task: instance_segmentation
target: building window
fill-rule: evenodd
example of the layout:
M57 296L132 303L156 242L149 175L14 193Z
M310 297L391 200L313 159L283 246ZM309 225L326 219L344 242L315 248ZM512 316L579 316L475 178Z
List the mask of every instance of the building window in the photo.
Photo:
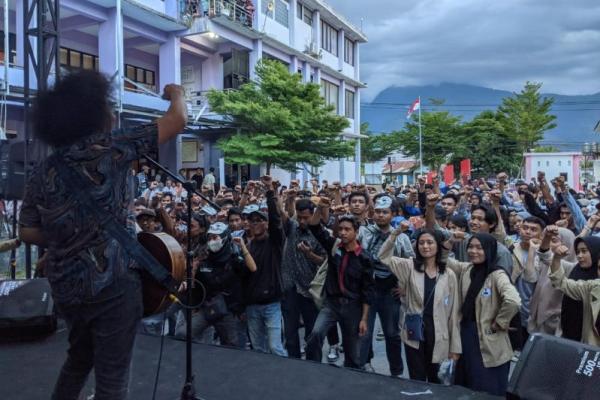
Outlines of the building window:
M313 12L301 3L299 1L297 4L297 17L304 22L309 25L312 26L313 16Z
M546 161L546 167L549 167L550 164L549 161Z
M68 69L74 69L99 70L99 61L98 56L90 54L67 48L61 47L59 53L60 61L60 65Z
M571 164L571 160L568 160L568 165L570 168Z
M125 68L126 77L137 84L142 86L151 91L156 92L155 76L155 72L153 71L127 64L126 63ZM136 88L131 82L125 81L125 88L127 89L136 90Z
M339 112L339 86L325 80L321 80L321 94L325 100L326 104L334 106L334 111L337 115Z
M355 102L355 93L351 91L347 90L346 89L345 96L345 116L350 119L354 119L355 117L354 100Z
M344 44L344 61L348 64L354 66L355 64L354 42L346 38L345 37Z
M267 1L263 1L263 13L268 17L273 19L285 27L289 27L288 13L289 5L287 1L283 0L269 0ZM272 7L271 11L268 7Z
M540 167L541 167L541 161L537 161L537 166Z
M321 46L323 49L336 56L338 56L338 31L328 24L321 19Z
M9 33L9 45L10 51L9 64L14 64L16 55L16 35L13 33ZM5 62L5 58L6 50L4 47L4 31L0 31L0 60L3 64Z
M562 166L562 161L560 160L559 159L558 164L559 167Z

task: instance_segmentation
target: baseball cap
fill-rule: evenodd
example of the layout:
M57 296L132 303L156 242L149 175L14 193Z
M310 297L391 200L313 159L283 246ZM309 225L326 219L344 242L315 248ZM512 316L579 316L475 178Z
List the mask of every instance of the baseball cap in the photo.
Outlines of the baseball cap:
M377 198L374 205L374 209L384 209L391 208L393 201L391 197L387 196L382 196L378 198Z
M208 234L222 235L229 229L228 225L225 224L221 222L217 222L212 224L211 224L207 233Z

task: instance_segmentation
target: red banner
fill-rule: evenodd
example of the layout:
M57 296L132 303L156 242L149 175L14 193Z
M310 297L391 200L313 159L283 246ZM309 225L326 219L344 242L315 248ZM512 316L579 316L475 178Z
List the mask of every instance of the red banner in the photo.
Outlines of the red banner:
M465 159L460 162L460 171L461 177L471 178L471 160L469 159Z
M444 176L444 181L448 186L453 184L454 180L455 180L454 171L454 165L450 164L445 166L443 174Z

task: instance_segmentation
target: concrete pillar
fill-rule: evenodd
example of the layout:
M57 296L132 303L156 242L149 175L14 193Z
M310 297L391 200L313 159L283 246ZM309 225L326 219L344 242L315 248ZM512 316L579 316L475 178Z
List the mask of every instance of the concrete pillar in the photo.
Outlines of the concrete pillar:
M359 49L360 47L358 42L355 42L354 45L354 78L355 80L360 82L360 61L359 63L360 58Z
M304 61L303 64L303 68L302 72L303 76L303 82L306 83L310 83L311 79L310 81L312 67L308 61Z
M296 25L300 22L297 18L297 0L289 0L289 10L288 14L289 26L289 46L296 49L295 30Z
M315 70L313 79L313 83L321 85L321 69L317 67Z
M297 56L293 55L290 60L289 69L290 73L294 74L298 72L298 60Z
M180 84L181 80L180 61L181 56L180 47L180 38L171 33L166 42L160 45L159 52L159 74L158 85L160 93L165 85L171 83ZM182 144L181 136L177 136L177 138L159 146L159 154L160 162L167 166L171 171L176 173L181 167L181 148Z
M250 53L249 57L250 69L250 77L253 81L257 79L256 70L256 66L262 58L263 48L263 44L262 39L257 39L253 41L253 49Z
M162 89L166 84L173 83L179 84L181 80L181 61L180 40L181 39L174 34L170 34L166 42L160 45L159 52L159 87Z
M343 72L344 58L345 31L343 29L338 32L338 68L339 72Z
M361 110L360 103L361 93L359 88L358 87L355 89L354 102L354 129L356 134L360 134L361 116Z
M108 19L100 24L98 36L99 71L111 77L117 72L119 66L118 64L117 41L118 33L117 12L117 8L113 8L108 11Z
M346 108L345 100L346 84L343 78L340 82L339 88L338 107L338 114L342 116L345 116L345 112Z
M355 148L355 182L360 184L361 180L361 140L359 137L356 141Z
M253 17L253 28L258 31L262 30L261 20L260 16L262 11L262 4L260 4L264 1L269 1L267 0L254 0L254 5L255 9Z
M313 13L312 31L313 33L313 41L316 42L319 49L321 48L321 33L320 12L316 9Z

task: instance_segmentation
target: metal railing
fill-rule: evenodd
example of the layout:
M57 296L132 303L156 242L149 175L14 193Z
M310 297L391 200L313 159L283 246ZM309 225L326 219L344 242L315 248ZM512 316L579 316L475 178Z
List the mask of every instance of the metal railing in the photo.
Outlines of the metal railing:
M221 16L226 17L247 27L252 27L253 21L254 7L252 1L240 0L181 0L182 2L180 7L181 11L181 18L185 21L191 17L206 17L211 18Z

